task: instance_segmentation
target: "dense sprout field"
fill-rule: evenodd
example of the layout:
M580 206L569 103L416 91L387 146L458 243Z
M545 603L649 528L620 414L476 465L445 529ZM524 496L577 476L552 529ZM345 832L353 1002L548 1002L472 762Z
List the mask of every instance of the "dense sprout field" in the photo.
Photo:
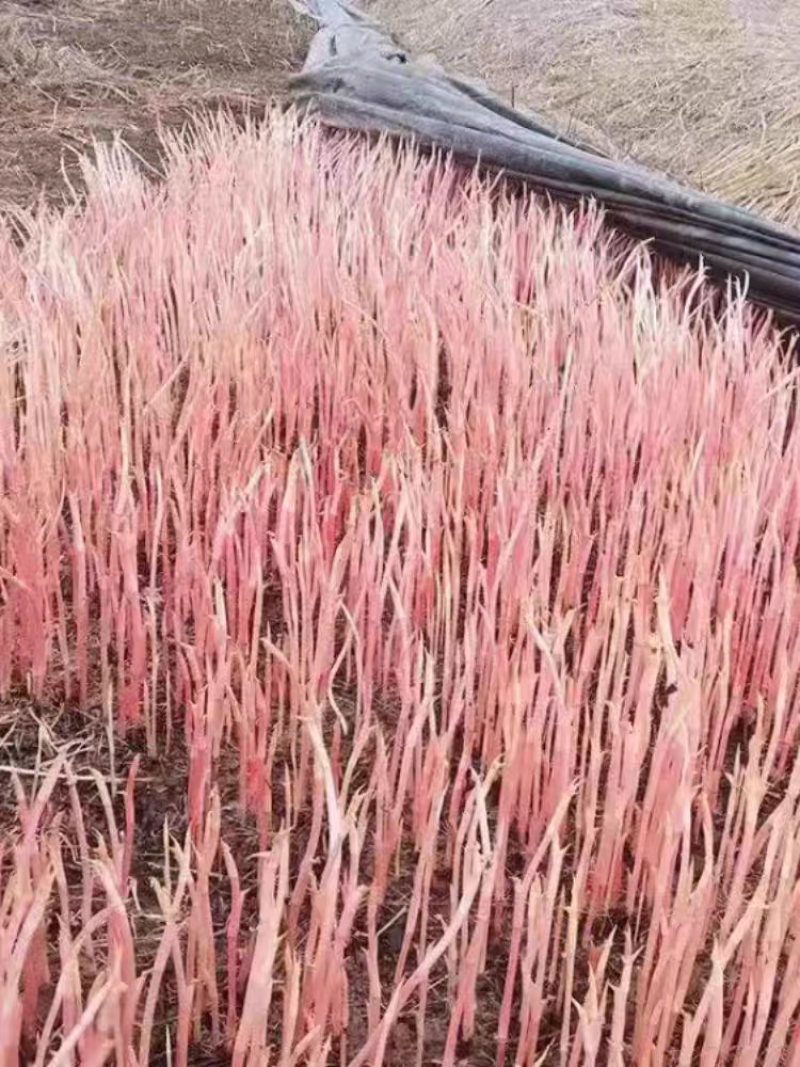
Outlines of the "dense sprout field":
M191 148L173 142L166 182L149 187L122 153L107 152L88 173L85 207L6 225L0 236L0 949L0 1065L396 1065L800 1067L800 579L800 431L796 426L797 379L784 343L736 294L716 303L697 277L654 268L648 252L617 239L589 208L571 215L412 152L335 137L277 114L262 128L209 127Z

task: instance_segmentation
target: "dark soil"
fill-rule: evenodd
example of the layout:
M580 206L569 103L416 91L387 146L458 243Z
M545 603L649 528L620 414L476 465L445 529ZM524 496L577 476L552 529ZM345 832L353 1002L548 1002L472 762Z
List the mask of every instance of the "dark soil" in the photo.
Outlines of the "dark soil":
M0 204L31 205L43 191L48 200L59 201L69 184L81 182L77 156L91 150L93 141L109 141L118 133L150 170L158 171L160 155L159 129L181 127L200 113L223 108L236 115L262 113L270 101L286 99L288 78L301 67L313 27L294 13L287 0L0 0Z

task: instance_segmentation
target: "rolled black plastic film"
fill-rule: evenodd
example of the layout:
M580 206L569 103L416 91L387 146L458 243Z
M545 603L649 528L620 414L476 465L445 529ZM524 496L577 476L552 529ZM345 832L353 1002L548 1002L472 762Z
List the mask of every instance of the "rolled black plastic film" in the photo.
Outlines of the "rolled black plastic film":
M319 29L313 40L302 72L291 80L294 98L332 126L412 138L422 146L449 150L460 159L501 170L560 199L592 198L603 207L610 222L638 237L649 239L671 257L705 265L712 277L746 279L749 298L775 311L783 320L800 324L800 238L789 230L746 211L691 190L639 166L613 161L600 153L558 135L544 120L513 110L487 90L451 76L435 64L419 61L407 53L376 23L343 0L292 0L294 7L318 21Z

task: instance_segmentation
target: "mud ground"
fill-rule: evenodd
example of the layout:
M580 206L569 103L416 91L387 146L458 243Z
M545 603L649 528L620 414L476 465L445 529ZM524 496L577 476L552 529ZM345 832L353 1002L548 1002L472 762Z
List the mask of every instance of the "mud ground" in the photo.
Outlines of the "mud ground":
M301 65L313 27L299 19L284 0L0 0L0 202L27 206L43 191L50 200L62 197L69 181L79 180L78 155L91 150L93 140L108 141L118 132L148 168L158 169L160 128L181 126L198 113L222 107L237 115L262 111L271 99L285 97L288 76Z

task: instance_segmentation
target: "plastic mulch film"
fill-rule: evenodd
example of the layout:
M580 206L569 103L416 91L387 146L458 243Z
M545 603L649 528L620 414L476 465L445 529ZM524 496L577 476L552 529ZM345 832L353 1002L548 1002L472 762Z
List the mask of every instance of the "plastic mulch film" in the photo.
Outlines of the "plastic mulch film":
M778 225L684 187L644 168L612 160L595 151L560 136L544 122L507 106L485 88L447 74L436 62L411 57L376 23L342 0L292 0L293 6L319 23L302 72L292 80L294 99L316 112L323 122L333 126L413 138L418 144L452 151L456 157L505 172L565 201L591 197L601 205L612 223L680 259L703 263L716 276L747 279L748 296L796 323L800 321L800 237Z

